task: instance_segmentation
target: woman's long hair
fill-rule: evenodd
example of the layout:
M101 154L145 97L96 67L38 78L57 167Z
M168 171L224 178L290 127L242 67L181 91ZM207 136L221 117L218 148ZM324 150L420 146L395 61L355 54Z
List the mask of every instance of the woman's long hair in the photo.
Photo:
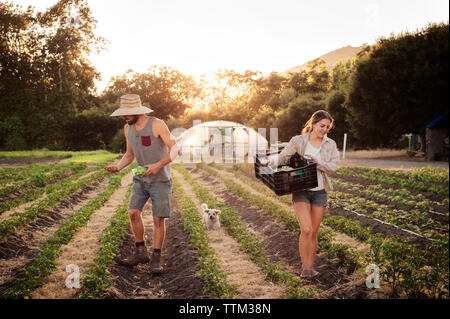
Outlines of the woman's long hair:
M323 110L320 110L315 112L307 122L304 127L301 133L303 134L312 132L313 126L313 125L320 121L324 119L326 119L330 120L331 124L330 125L330 130L333 126L334 122L334 120L328 112Z

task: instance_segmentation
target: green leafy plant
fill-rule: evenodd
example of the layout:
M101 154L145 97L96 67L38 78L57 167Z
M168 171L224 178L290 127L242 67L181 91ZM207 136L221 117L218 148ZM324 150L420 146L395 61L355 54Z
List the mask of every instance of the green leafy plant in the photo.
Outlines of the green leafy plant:
M81 208L69 219L65 221L55 233L53 237L47 240L42 249L32 263L32 264L22 269L22 276L14 282L14 287L6 292L3 296L5 298L24 299L28 299L34 289L40 286L46 277L52 273L56 268L55 260L60 254L60 248L68 243L78 231L82 227L87 223L90 217L95 210L100 208L109 199L116 189L120 186L122 177L130 171L131 167L124 170L117 176L110 177L107 188L100 193Z

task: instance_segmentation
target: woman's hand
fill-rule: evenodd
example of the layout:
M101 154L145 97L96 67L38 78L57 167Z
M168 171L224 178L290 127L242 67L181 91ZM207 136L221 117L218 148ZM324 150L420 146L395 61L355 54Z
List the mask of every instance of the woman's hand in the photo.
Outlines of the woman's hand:
M260 161L261 165L264 166L272 165L273 164L272 160L268 159L264 159Z
M316 162L314 163L318 163L318 160L310 155L304 155L304 157L311 161Z

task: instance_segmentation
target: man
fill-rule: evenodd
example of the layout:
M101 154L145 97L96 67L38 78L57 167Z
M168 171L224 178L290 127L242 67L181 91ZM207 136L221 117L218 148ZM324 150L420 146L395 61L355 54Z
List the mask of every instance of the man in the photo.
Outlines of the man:
M118 172L126 167L136 159L139 165L148 168L142 176L133 176L133 186L129 204L129 214L131 226L135 239L136 250L134 254L119 263L129 267L150 261L150 268L153 273L159 273L163 270L160 264L161 252L165 237L165 218L170 217L170 204L172 180L169 163L178 155L178 148L174 139L163 120L145 115L154 111L141 105L140 95L128 94L120 97L120 108L113 112L110 116L122 116L126 123L124 130L126 141L126 151L117 166L109 166L105 168L111 172ZM146 248L144 238L144 228L141 214L144 206L149 198L151 198L154 229L152 238L153 242L153 252L151 260Z

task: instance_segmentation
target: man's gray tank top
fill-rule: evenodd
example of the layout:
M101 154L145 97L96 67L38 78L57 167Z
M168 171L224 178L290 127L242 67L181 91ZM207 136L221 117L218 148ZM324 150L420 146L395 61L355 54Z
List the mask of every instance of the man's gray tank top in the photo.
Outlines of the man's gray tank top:
M168 153L168 148L162 139L153 135L152 124L154 117L150 117L143 129L136 131L135 126L131 125L128 132L128 138L137 162L141 166L158 162ZM142 177L146 182L163 181L167 181L171 180L171 173L169 165L165 165L157 174L151 174L148 176Z

